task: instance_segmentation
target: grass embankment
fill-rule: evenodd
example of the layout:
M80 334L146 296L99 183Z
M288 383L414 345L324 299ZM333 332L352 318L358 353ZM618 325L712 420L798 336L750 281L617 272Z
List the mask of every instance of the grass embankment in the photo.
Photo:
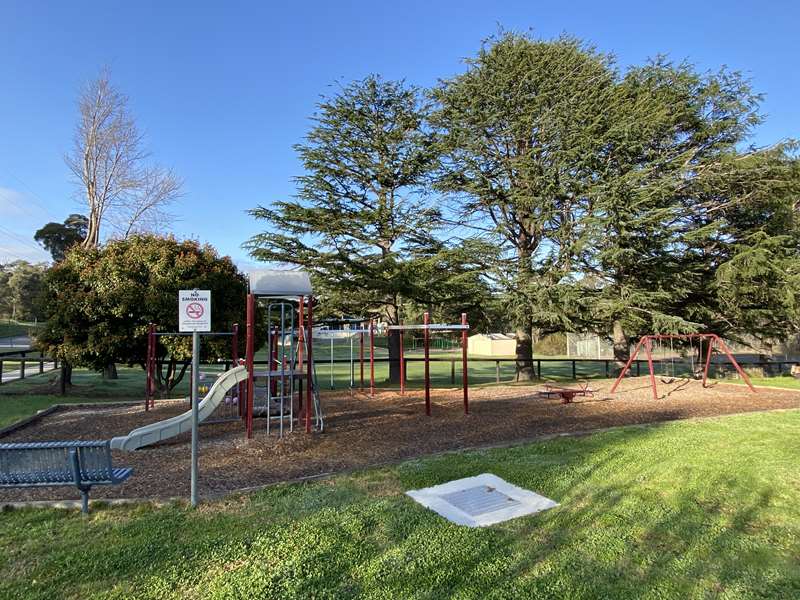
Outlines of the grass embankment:
M74 512L29 509L4 513L0 519L0 596L12 598L351 598L795 598L800 596L800 472L800 410L620 429L581 438L564 438L512 448L447 455L305 484L281 485L253 494L207 504L194 512L181 506L96 508L87 519ZM412 502L402 492L488 471L559 501L561 507L482 530L457 527Z

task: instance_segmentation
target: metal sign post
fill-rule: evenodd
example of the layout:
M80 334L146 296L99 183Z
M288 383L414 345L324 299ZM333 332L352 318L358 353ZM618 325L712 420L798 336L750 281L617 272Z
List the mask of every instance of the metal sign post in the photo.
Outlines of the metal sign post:
M198 494L197 490L199 455L199 382L200 332L211 332L211 295L210 290L180 290L179 295L179 332L192 332L192 363L191 404L192 421L190 495L191 506L196 507L198 503Z

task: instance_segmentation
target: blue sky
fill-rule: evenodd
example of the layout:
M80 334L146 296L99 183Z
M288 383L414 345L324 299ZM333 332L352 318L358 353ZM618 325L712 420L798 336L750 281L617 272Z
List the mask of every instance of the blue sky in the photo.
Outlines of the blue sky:
M482 39L503 27L551 38L565 31L594 43L600 50L614 52L623 67L659 53L690 60L705 70L724 65L745 72L766 97L762 107L768 120L758 131L754 142L765 145L787 137L800 137L800 81L795 42L800 24L800 2L622 2L450 1L269 3L265 2L54 2L0 0L0 260L48 258L31 239L34 231L44 223L80 210L63 157L71 145L79 87L109 64L114 84L129 97L132 109L155 160L174 169L185 181L184 195L173 210L179 217L169 228L178 236L209 242L246 269L250 261L240 245L261 227L244 212L249 208L290 196L300 168L291 146L302 139L320 95L335 91L331 84L377 73L426 87L463 70L462 58L474 55Z

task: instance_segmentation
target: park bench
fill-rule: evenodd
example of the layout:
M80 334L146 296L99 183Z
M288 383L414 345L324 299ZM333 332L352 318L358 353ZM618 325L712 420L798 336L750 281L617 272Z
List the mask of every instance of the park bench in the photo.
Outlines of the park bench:
M75 485L81 493L83 513L88 513L88 494L93 485L112 485L124 482L132 473L132 468L113 468L109 441L51 441L49 442L7 443L0 444L0 487L34 487Z
M581 396L588 397L593 396L594 390L589 388L589 382L579 382L577 387L572 387L560 386L552 384L545 384L545 389L539 392L540 394L548 397L553 396L560 396L563 404L571 403L576 396Z

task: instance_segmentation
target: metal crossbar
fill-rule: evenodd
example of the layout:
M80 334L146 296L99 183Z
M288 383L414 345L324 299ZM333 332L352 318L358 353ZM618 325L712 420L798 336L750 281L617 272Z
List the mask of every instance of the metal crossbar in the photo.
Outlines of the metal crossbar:
M82 494L82 512L88 513L88 494L93 485L114 485L124 482L132 473L132 468L113 468L109 441L52 441L48 442L11 443L0 444L0 487L30 487L75 485Z
M429 324L427 325L421 324L419 325L394 325L386 327L385 329L402 331L409 330L425 330L448 331L453 331L470 330L470 325L454 324Z

